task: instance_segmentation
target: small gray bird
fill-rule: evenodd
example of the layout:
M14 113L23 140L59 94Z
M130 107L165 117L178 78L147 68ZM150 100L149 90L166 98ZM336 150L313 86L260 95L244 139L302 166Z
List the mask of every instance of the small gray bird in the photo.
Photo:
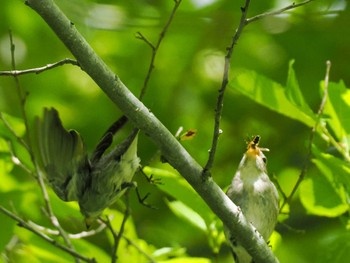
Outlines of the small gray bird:
M239 206L246 219L253 225L267 242L274 229L276 224L279 211L279 202L278 191L267 175L266 164L266 158L262 151L268 151L268 149L260 148L258 146L260 140L260 136L255 136L253 140L249 142L246 153L244 154L237 171L226 193L229 198L238 206ZM232 248L235 260L238 263L248 263L252 262L252 258L248 253L236 240L233 232L232 234L225 228L225 234Z
M103 212L103 210L115 202L125 191L132 184L131 182L134 175L139 166L140 160L137 155L137 145L138 129L134 129L128 137L113 149L106 153L107 148L112 144L113 136L115 131L106 133L89 159L83 142L79 134L73 130L67 131L62 124L57 111L53 108L49 109L45 108L43 120L37 119L37 135L38 149L42 167L49 183L58 197L64 201L78 201L81 213L84 215L87 227ZM127 119L124 117L117 127L117 129L124 125Z

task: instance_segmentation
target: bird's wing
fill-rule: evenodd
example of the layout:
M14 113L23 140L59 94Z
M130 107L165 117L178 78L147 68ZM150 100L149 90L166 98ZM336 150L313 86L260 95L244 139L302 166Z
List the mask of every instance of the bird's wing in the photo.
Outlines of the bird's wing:
M67 131L62 124L57 111L53 108L50 109L44 108L44 116L41 121L38 117L36 122L37 128L37 143L42 166L49 182L56 194L64 201L72 201L77 200L77 195L76 182L79 178L78 173L82 170L82 166L88 165L87 156L85 151L83 142L79 134L73 130Z
M128 122L128 118L124 115L111 125L105 133L96 147L93 153L92 152L91 161L92 165L96 164L100 159L110 145L112 144L113 140L113 136Z

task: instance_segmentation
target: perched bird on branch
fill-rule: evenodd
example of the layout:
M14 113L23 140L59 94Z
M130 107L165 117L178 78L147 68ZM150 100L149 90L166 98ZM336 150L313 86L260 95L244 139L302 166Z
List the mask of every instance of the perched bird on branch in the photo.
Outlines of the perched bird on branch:
M244 154L237 171L226 193L229 198L239 207L246 218L256 229L263 238L267 241L271 235L276 225L279 211L279 201L278 192L275 186L270 180L267 174L266 165L267 160L263 152L269 150L264 148L259 147L260 136L255 136L253 140L248 143L247 151ZM225 234L231 246L236 263L248 263L252 262L252 258L246 250L238 243L234 234L225 229Z
M89 158L82 139L77 131L71 130L67 131L63 126L58 113L54 108L49 109L45 108L43 119L37 118L36 122L37 128L37 136L38 148L42 166L49 184L60 199L64 201L78 201L81 213L84 215L87 227L103 212L103 210L115 202L132 184L132 179L139 166L140 160L137 155L137 147L138 129L134 129L130 135L119 144L106 153L106 151L112 143L114 133L124 125L127 120L124 116L118 121L106 132L90 158Z

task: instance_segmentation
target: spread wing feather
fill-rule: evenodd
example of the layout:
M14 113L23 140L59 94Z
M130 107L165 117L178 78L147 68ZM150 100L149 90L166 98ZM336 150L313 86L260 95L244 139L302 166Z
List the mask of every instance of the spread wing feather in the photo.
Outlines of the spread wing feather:
M78 190L76 188L79 175L84 169L81 169L88 164L87 155L85 151L83 142L79 134L73 130L67 131L62 124L57 111L53 108L50 109L45 108L43 120L37 119L37 139L39 152L41 159L41 163L50 184L57 195L64 201L72 201L77 200L77 194Z

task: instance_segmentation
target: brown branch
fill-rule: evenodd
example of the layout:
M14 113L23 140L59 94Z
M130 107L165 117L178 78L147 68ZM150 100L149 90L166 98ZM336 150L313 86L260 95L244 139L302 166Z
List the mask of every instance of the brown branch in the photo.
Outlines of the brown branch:
M36 68L21 70L15 70L15 69L8 71L0 71L0 76L17 76L34 73L35 74L39 74L43 72L54 68L60 66L67 64L76 65L74 66L79 66L78 62L75 60L67 58L66 58L62 60L51 64L47 64L46 66Z
M325 105L328 96L329 76L331 66L331 62L327 60L326 65L326 72L324 84L324 92L316 117L316 121L314 126L311 130L309 139L307 156L306 156L304 164L300 174L297 181L292 190L289 196L285 199L280 208L280 212L282 212L282 210L286 204L290 204L290 202L292 198L297 190L299 186L305 177L308 168L310 157L311 159L312 152L312 148L314 137L318 127Z

